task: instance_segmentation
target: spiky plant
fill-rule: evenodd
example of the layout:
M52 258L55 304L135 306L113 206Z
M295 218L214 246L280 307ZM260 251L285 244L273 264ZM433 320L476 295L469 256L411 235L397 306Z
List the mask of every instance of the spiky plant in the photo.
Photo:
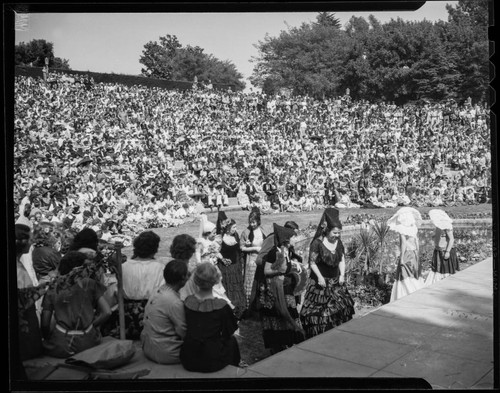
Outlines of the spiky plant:
M389 227L386 221L382 221L380 222L375 222L372 227L378 243L380 251L381 251L379 267L379 275L382 275L384 259L385 255L386 246L386 242L388 235L389 231Z
M358 247L357 250L357 259L359 260L364 259L364 263L363 274L365 275L369 273L370 263L374 258L378 250L379 244L378 246L377 240L373 234L370 228L361 228L359 233L357 236Z

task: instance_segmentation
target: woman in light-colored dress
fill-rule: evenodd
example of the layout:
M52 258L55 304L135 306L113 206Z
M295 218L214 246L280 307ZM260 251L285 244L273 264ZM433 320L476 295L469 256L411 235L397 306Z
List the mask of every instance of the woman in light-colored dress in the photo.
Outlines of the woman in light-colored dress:
M419 256L418 225L421 221L421 216L417 209L409 207L403 207L396 212L388 221L389 228L399 234L400 240L400 257L397 268L396 275L391 294L391 302L399 299L423 287L425 282L421 276L421 266Z
M216 236L216 225L208 220L206 215L202 213L200 224L200 236L197 242L194 260L190 260L188 267L190 273L192 273L199 264L209 262L217 267L218 260L223 258L220 252L221 247L220 238ZM225 300L233 310L234 306L228 298L222 280L214 285L212 289L214 296ZM193 295L196 291L196 286L191 275L188 281L180 291L180 297L183 302L189 295Z

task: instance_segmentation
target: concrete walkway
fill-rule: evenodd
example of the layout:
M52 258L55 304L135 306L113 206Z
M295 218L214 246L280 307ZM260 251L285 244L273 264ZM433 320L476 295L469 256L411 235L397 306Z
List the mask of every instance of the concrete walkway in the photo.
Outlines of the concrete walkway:
M360 318L353 320L334 329L248 367L245 377L356 377L423 378L435 389L466 389L471 388L492 389L494 377L493 348L493 276L492 257L470 267L431 286L422 289L399 300L381 307Z
M366 315L355 319L327 332L245 368L229 366L218 372L209 374L188 372L180 365L160 365L147 360L139 347L132 361L117 372L134 372L145 369L150 371L140 380L191 379L216 379L221 382L245 377L247 386L257 383L258 388L274 383L268 379L286 378L288 387L292 377L318 377L324 386L335 388L339 378L367 378L377 385L373 378L423 378L432 388L449 389L492 389L494 377L493 350L493 276L492 257L472 266L429 287L424 288L397 301L380 307ZM34 379L58 380L63 379L81 379L82 377L61 368L43 378L39 373L44 365L53 364L55 359L45 358L25 362L29 375ZM297 379L297 385L307 389L303 382Z

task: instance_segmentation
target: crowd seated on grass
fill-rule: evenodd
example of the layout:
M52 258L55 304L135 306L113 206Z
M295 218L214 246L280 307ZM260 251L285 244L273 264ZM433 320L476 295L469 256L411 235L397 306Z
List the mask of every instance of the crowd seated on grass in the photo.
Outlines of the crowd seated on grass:
M197 218L207 207L216 210L235 200L245 210L257 205L263 213L309 211L332 205L340 208L414 206L451 206L491 202L491 168L489 108L469 102L412 103L401 106L383 102L353 101L348 95L334 99L317 100L306 96L268 96L258 92L245 93L202 88L182 91L83 81L59 74L49 74L50 84L39 78L15 76L14 160L14 199L18 221L32 224L44 221L59 223L65 228L92 227L104 240L120 233L132 237L148 228L175 226Z

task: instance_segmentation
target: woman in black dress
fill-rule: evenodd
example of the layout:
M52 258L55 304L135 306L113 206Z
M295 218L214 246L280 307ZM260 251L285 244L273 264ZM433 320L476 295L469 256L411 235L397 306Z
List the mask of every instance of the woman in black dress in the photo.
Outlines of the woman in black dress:
M211 288L221 280L221 273L214 265L209 262L198 264L194 272L194 282L196 286L196 292L185 299L184 305L187 329L180 353L180 362L187 371L204 372L214 372L222 369L228 365L238 366L241 359L238 343L233 334L238 328L237 321L229 304L223 299L215 297Z
M426 286L430 285L447 277L455 273L460 270L459 262L455 247L454 246L454 240L452 220L444 210L438 209L432 209L427 213L435 227L435 232L433 237L435 249L434 250L431 265L431 270L427 276L425 282Z
M309 266L311 270L302 307L300 313L301 322L306 334L306 339L322 333L350 320L355 312L353 300L344 284L345 263L344 247L340 238L340 231L342 227L338 216L339 212L334 208L327 208L324 212L315 235L311 243L309 253Z
M236 229L236 222L232 219L228 219L224 211L219 211L216 229L217 234L220 238L221 247L220 252L223 258L218 260L217 264L222 275L222 283L226 291L227 296L235 307L233 311L239 320L246 308L246 299L244 289L243 262L243 255L240 246L240 239Z
M302 258L296 253L290 244L290 240L295 234L294 229L273 224L274 246L262 257L263 264L257 269L263 273L256 274L257 286L257 293L256 298L262 325L264 346L270 349L272 354L287 348L304 340L304 332L302 328L297 307L300 300L300 295L297 291L299 275L304 272L304 280L306 271L302 269L301 264Z

